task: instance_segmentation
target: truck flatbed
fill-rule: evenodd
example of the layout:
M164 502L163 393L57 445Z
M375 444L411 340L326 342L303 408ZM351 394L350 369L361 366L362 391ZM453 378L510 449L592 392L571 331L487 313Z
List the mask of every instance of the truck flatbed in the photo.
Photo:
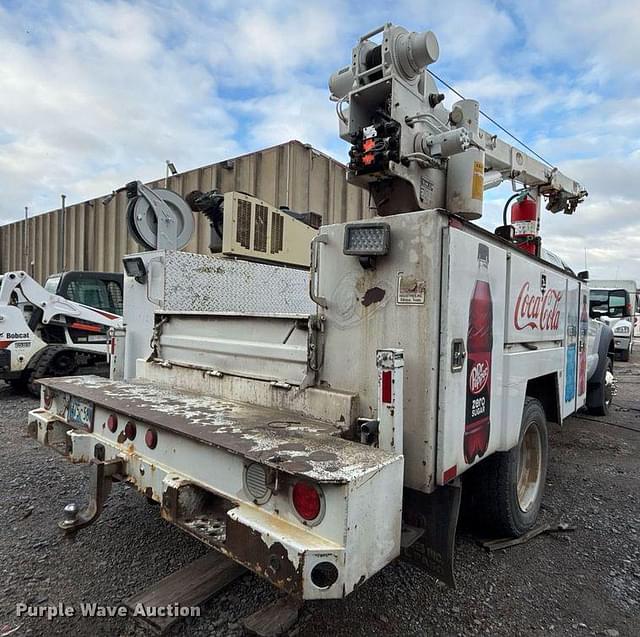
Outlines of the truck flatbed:
M283 471L320 482L347 483L356 475L365 474L395 460L396 454L351 442L340 437L345 431L337 424L306 417L297 413L187 392L141 381L116 381L90 375L79 377L64 377L41 379L41 384L58 392L66 393L132 419L238 455ZM97 433L106 425L98 420L93 425Z

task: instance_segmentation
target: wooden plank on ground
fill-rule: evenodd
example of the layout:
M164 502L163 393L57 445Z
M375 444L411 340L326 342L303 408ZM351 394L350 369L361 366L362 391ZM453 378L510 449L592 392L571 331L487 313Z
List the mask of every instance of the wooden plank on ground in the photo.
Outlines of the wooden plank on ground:
M201 605L245 572L245 568L214 550L201 557L153 585L141 593L135 595L126 600L125 604L132 614L140 604L146 608L158 608L178 605L183 608ZM174 616L155 617L146 612L146 616L139 614L133 615L159 632L163 632L182 617Z
M301 606L301 602L290 597L286 596L277 599L273 602L255 612L251 615L243 619L242 624L245 629L248 633L257 637L277 637L290 629L297 622Z

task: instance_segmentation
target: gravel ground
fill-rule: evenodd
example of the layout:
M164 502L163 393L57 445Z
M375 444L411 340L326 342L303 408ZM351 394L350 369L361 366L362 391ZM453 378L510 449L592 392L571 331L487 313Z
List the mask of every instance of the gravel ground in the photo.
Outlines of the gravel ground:
M618 363L619 391L613 413L603 422L586 417L574 418L552 431L550 466L542 519L551 522L561 520L577 527L575 532L540 536L524 545L489 554L470 536L460 533L457 542L458 589L453 592L402 561L392 564L342 602L309 603L290 635L512 635L517 634L640 635L640 506L640 396L640 365ZM152 634L131 618L84 618L77 616L52 619L16 617L16 604L21 602L45 606L61 603L78 607L81 601L113 606L205 553L202 545L160 519L157 510L126 485L115 484L109 504L99 521L70 540L59 532L55 523L65 503L84 497L87 480L86 466L75 466L25 436L26 412L37 404L32 398L13 396L7 386L0 389L0 570L0 636L15 628L14 635L99 635L144 636ZM170 635L241 635L239 620L278 596L270 586L248 573L203 607L201 618L188 619L171 628Z

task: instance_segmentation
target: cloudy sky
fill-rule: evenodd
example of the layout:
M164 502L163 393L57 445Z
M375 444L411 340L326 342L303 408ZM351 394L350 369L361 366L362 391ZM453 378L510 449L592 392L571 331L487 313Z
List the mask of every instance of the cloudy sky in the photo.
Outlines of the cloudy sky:
M546 247L560 253L576 270L584 267L586 246L591 275L640 279L640 4L635 0L520 0L516 2L481 0L408 0L359 2L266 0L111 1L0 0L0 224L19 219L26 204L34 213L56 208L62 191L72 203L105 193L135 176L145 180L161 177L166 157L184 170L296 138L344 161L347 147L338 137L334 105L328 101L326 81L332 71L347 63L356 37L387 20L414 30L433 29L440 41L441 56L433 69L465 95L481 101L481 107L567 174L585 184L591 195L573 217L544 215L542 232ZM500 200L509 195L508 186L491 192L482 224L493 229L498 223Z

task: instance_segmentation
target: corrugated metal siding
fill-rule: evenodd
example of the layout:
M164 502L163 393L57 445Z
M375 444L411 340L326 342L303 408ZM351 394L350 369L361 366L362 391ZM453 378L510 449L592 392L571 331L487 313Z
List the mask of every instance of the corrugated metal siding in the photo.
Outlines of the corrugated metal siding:
M246 192L277 206L285 205L296 211L312 211L322 214L324 223L334 223L370 216L367 192L347 183L345 166L296 140L281 145L169 177L169 187L184 196L194 189L206 191L217 188L223 192L234 190ZM128 235L126 224L126 195L122 191L105 206L102 202L104 195L83 203L68 205L65 212L64 264L58 262L61 221L61 210L56 210L29 218L28 225L29 260L35 262L32 268L25 263L23 243L24 220L0 227L0 272L25 268L42 283L51 273L62 270L120 271L122 256L140 249ZM196 215L196 231L186 249L193 252L208 253L209 225L204 215ZM151 184L164 187L164 179L159 179Z

